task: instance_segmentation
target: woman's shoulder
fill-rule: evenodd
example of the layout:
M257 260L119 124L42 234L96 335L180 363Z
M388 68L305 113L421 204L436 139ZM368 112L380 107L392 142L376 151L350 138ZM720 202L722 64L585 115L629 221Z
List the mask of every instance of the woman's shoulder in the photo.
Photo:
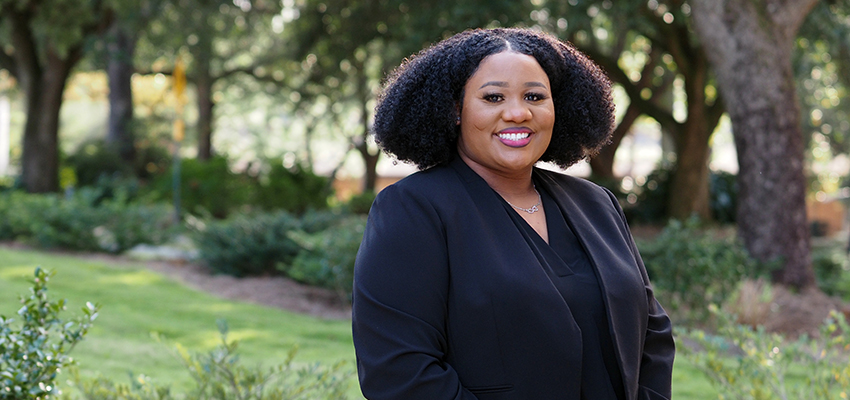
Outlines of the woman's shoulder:
M569 192L574 192L604 196L608 197L609 190L585 178L569 175L564 173L541 168L536 168L536 173L541 177L543 181L547 182L552 185L555 185Z
M399 200L420 200L430 202L439 203L445 201L447 197L461 188L462 184L457 173L447 166L436 166L425 170L416 172L405 177L386 187L378 193L377 199L383 198L387 199L391 198Z

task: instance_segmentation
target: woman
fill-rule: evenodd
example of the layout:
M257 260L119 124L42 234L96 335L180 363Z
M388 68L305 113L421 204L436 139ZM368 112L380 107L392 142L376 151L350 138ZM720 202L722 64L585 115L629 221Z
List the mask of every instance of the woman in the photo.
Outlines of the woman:
M609 138L614 118L609 82L600 69L574 48L547 35L521 28L465 31L419 53L398 67L379 100L374 126L377 143L397 159L414 163L422 170L381 191L373 204L356 263L353 302L353 334L362 393L369 399L670 399L674 348L670 320L656 300L619 205L611 192L584 180L534 167L539 160L567 167L597 151Z

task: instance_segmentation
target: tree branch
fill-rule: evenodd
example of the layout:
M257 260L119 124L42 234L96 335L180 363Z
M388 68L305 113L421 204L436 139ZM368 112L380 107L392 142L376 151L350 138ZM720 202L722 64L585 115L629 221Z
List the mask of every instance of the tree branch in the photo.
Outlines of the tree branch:
M0 49L0 68L5 69L9 72L12 77L18 78L18 72L17 65L14 59L3 51Z
M621 85L629 96L631 102L640 109L642 113L649 116L662 124L676 125L680 124L673 117L671 113L663 109L652 102L642 98L641 93L642 89L648 87L649 80L644 81L644 77L651 75L645 64L645 73L642 74L641 79L646 85L642 87L630 80L625 72L617 65L616 61L609 58L592 48L582 48L581 51L585 53L601 66L606 71L613 81Z

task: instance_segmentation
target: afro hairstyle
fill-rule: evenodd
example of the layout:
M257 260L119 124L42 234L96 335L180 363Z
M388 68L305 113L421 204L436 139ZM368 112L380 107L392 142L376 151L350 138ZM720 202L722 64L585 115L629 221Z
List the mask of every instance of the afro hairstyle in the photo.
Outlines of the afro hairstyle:
M460 128L456 123L462 102L464 86L486 56L506 51L512 51L534 57L550 80L555 111L554 129L550 144L540 160L566 168L585 158L596 154L602 146L609 143L614 121L614 108L611 92L611 82L600 68L571 44L544 33L525 28L468 29L421 51L406 60L390 74L377 103L373 129L376 141L383 151L401 161L413 163L422 170L451 161L456 153Z

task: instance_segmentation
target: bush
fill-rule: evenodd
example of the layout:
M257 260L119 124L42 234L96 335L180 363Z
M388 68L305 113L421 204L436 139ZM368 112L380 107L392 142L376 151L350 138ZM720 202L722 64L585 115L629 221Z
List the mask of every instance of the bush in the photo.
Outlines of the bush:
M353 279L354 262L364 233L366 222L366 217L361 215L352 215L341 219L334 225L325 230L312 234L292 232L290 236L305 249L298 254L291 266L279 265L287 275L294 279L311 285L323 287L335 290L343 301L350 302Z
M716 307L711 307L720 322L719 336L714 336L700 330L685 332L682 336L694 342L701 349L693 349L689 346L679 346L683 354L707 376L720 393L721 398L762 400L783 399L805 399L809 400L843 398L850 392L850 365L847 361L846 351L850 346L850 329L844 316L834 311L821 327L819 337L814 339L803 336L792 343L781 335L765 332L763 327L754 328L734 323L734 316L719 312Z
M220 219L225 218L230 212L247 203L251 192L251 185L248 179L231 171L226 158L222 157L214 157L206 161L194 159L185 159L180 162L180 205L183 210L194 215L202 215L209 214ZM158 200L173 201L173 165L169 170L155 179L152 188L156 192Z
M54 303L47 298L47 283L54 273L35 268L35 277L29 298L21 296L22 306L17 312L21 319L20 323L0 315L0 399L45 399L54 394L59 393L55 383L59 370L74 363L68 355L75 345L82 340L97 317L99 307L88 302L82 309L84 315L81 319L65 322L59 316L60 311L66 310L65 299Z
M726 223L731 224L736 222L737 203L738 191L736 175L723 171L712 171L709 177L710 199L710 207L713 219L719 223Z
M714 236L699 229L698 219L692 218L684 223L674 220L669 223L658 237L652 242L642 243L640 251L653 284L664 296L663 303L670 313L687 319L704 320L708 317L707 309L710 304L719 304L735 292L738 283L746 277L755 277L764 272L762 267L751 258L741 244L734 238Z
M285 210L292 213L301 214L308 210L322 210L328 208L328 199L332 192L328 178L322 177L315 174L308 168L298 165L287 169L280 161L272 164L269 172L257 180L254 197L254 204L265 210Z
M277 263L289 264L301 248L289 237L288 233L299 228L298 220L290 214L284 211L274 213L240 214L223 221L213 221L195 234L200 259L215 272L236 276L261 275L278 273Z
M635 187L632 194L636 195L636 202L634 206L627 208L627 217L632 221L648 223L652 223L664 221L668 216L668 209L667 205L669 196L670 181L675 171L675 163L664 162L648 175L644 183Z
M95 189L83 189L66 199L53 194L28 194L21 192L0 193L0 239L15 239L29 241L40 247L57 247L74 250L120 252L141 243L158 244L166 240L173 223L171 209L165 204L130 203L121 198L106 201L98 205L92 203L101 199Z
M65 163L72 168L76 177L76 187L95 185L101 177L108 177L113 178L118 176L129 177L134 175L132 164L125 160L115 151L107 146L103 140L94 140L82 144L75 153L66 158Z
M814 248L812 252L812 264L818 286L824 292L832 296L839 296L846 300L850 301L850 259L844 249L835 246L827 248Z
M316 364L298 369L291 364L297 349L292 349L284 363L265 369L261 367L248 367L241 365L236 354L237 342L227 342L227 325L219 321L219 329L221 333L221 345L206 354L191 354L181 346L177 345L177 352L187 371L194 380L194 387L184 395L172 395L170 388L154 385L149 378L143 375L134 380L131 384L117 384L103 377L88 381L77 379L76 383L86 400L169 400L173 399L200 400L214 399L219 400L257 400L261 399L278 400L311 400L318 399L337 400L346 398L347 380L352 373L342 371L343 362L328 368Z
M345 207L349 213L366 215L368 214L374 201L376 197L376 192L371 190L367 190L350 198L346 204Z

